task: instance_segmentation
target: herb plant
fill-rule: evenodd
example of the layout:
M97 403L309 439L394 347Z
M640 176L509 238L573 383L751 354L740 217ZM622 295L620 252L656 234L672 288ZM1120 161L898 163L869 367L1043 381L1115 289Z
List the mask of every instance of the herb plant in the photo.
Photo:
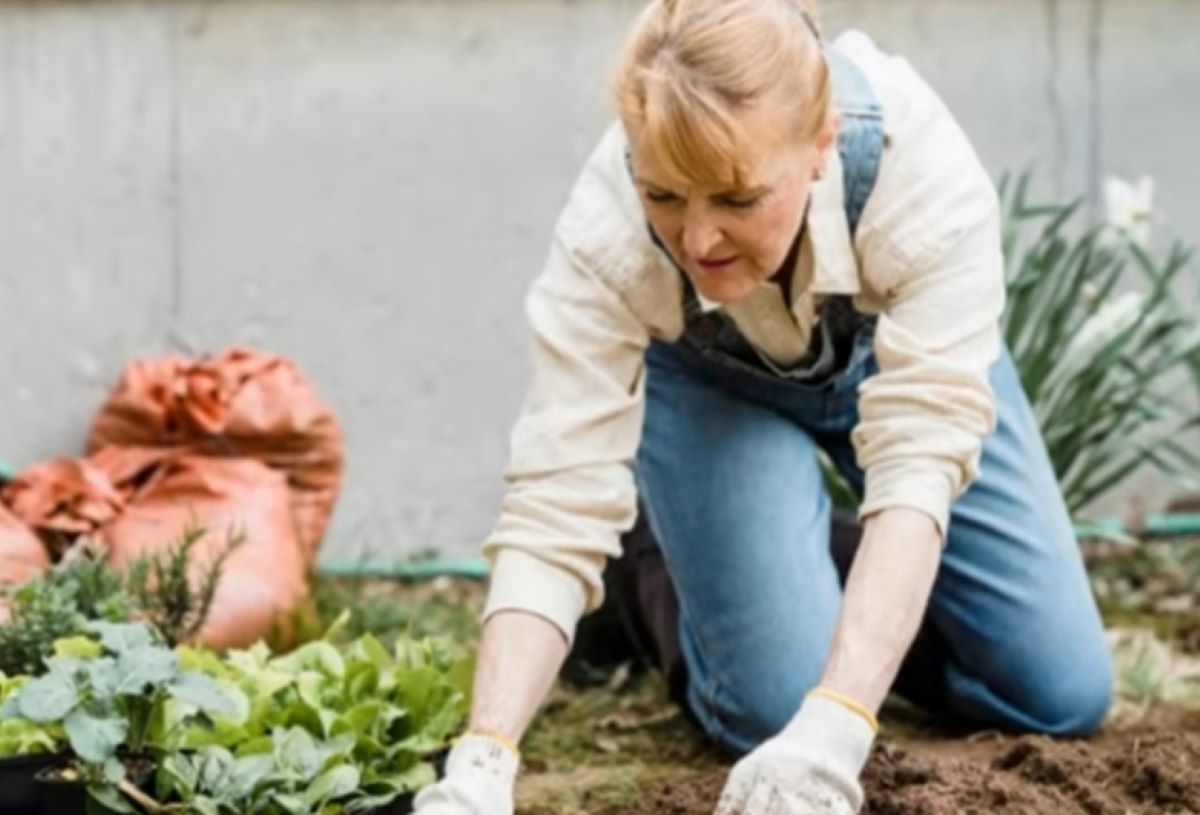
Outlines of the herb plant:
M149 553L133 561L129 568L126 583L138 606L172 646L185 642L199 633L210 612L220 578L228 559L246 538L240 533L229 533L219 553L202 569L198 581L193 577L196 548L209 532L201 526L189 525L183 530L179 539L163 550Z

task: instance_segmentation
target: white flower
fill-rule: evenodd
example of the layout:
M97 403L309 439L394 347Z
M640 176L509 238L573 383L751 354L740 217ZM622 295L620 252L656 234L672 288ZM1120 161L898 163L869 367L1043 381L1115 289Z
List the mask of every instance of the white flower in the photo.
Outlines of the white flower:
M1144 296L1137 292L1125 292L1103 304L1098 311L1087 319L1071 339L1063 356L1063 361L1067 362L1095 353L1111 340L1132 326L1143 311Z
M1104 196L1106 231L1109 241L1127 239L1144 248L1150 240L1153 215L1154 180L1148 176L1143 176L1134 184L1116 177L1109 177L1104 183Z
M1134 325L1144 309L1144 296L1136 292L1125 292L1107 301L1093 314L1085 320L1067 343L1056 361L1046 383L1047 392L1042 405L1038 405L1038 414L1051 413L1059 408L1057 397L1063 393L1059 388L1072 380L1075 375L1089 366L1094 356L1114 338Z

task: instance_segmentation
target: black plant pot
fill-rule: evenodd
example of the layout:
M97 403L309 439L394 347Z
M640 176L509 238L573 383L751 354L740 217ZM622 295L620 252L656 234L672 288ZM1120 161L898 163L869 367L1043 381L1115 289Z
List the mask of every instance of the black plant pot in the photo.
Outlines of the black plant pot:
M58 776L58 766L39 772L35 779L40 791L43 815L85 815L88 811L88 794L86 784L82 781L66 779Z
M40 754L0 759L0 815L38 815L42 812L41 801L41 789L35 781L37 773L60 762L63 756L56 754Z
M72 764L61 762L43 769L34 776L34 781L39 790L42 815L121 815L90 795L85 781L61 777L60 772ZM144 791L154 777L153 768L147 767L138 770L132 779L137 786Z

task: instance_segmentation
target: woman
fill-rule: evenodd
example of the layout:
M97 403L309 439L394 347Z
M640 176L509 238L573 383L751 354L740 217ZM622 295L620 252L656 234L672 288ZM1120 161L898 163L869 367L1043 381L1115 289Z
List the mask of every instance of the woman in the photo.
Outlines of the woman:
M520 738L556 676L580 616L601 603L603 566L641 509L665 556L679 605L688 710L715 741L744 756L734 768L717 810L722 813L844 813L862 805L858 778L877 733L875 714L890 689L971 725L1064 735L1086 734L1101 725L1110 701L1111 671L1100 621L1045 449L999 332L1004 290L996 195L970 145L942 103L905 61L882 54L862 33L822 44L809 0L654 0L634 28L616 83L619 119L590 158L557 225L548 264L528 298L535 345L533 382L513 435L508 494L486 550L494 563L470 728L451 754L445 780L418 798L419 815L510 813ZM817 462L821 450L861 493L862 540L844 587L829 554L830 503Z

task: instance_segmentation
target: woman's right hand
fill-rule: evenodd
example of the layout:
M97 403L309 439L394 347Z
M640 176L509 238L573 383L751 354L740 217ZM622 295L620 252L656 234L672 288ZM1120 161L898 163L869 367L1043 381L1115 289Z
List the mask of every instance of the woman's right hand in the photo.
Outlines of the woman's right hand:
M415 815L514 815L514 785L520 758L512 747L489 735L469 733L454 746L449 755L443 780L420 793L415 800Z

